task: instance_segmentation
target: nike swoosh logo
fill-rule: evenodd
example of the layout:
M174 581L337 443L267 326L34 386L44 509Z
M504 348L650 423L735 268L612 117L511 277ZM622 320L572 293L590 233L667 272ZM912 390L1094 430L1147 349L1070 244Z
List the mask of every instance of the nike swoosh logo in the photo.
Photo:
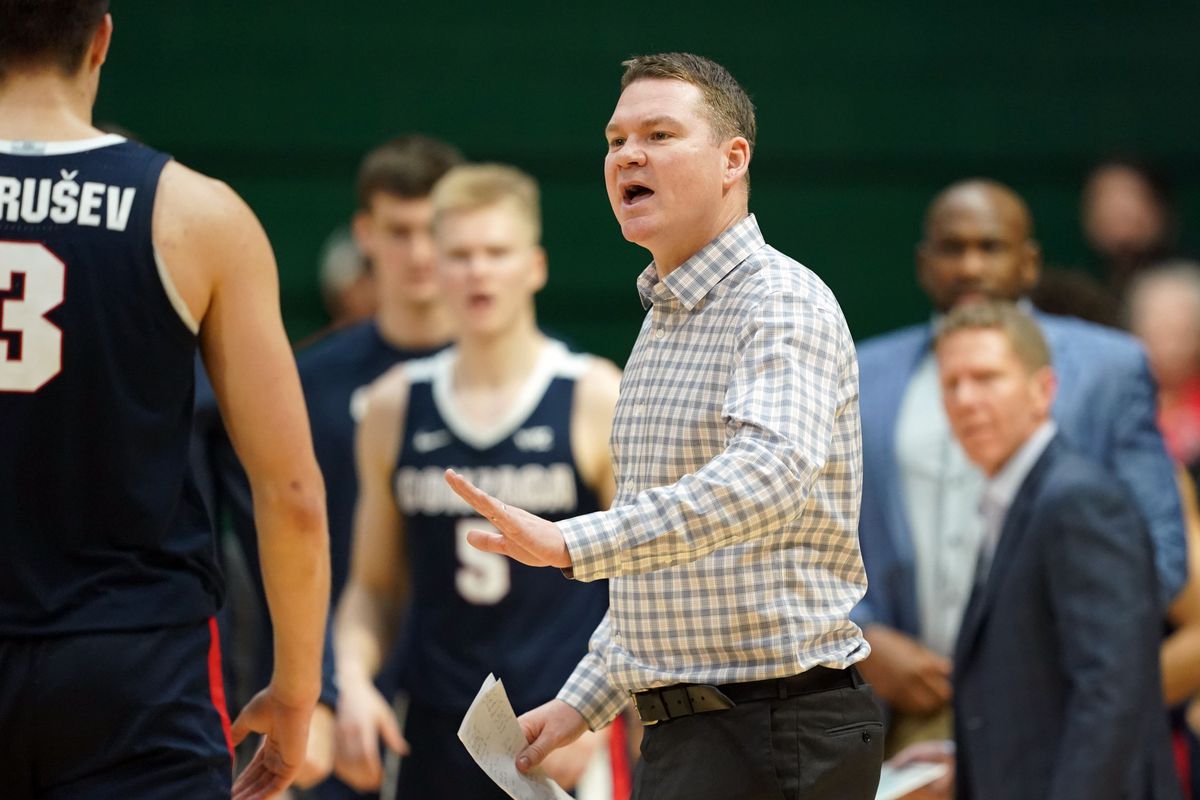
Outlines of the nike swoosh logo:
M514 442L519 450L526 452L548 452L554 447L554 429L550 426L537 426L518 430L514 435Z
M446 446L450 443L452 439L451 434L446 430L442 429L433 431L418 431L413 434L412 445L414 450L419 453L428 453Z

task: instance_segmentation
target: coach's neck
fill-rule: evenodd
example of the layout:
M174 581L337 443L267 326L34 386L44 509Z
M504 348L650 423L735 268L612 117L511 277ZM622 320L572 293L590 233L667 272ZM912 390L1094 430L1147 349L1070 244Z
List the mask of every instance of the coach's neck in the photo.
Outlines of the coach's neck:
M723 194L722 201L707 220L703 220L698 224L691 224L667 241L655 243L648 247L652 255L657 273L661 280L729 229L743 220L748 214L748 185L743 181L738 181L736 185L726 188Z

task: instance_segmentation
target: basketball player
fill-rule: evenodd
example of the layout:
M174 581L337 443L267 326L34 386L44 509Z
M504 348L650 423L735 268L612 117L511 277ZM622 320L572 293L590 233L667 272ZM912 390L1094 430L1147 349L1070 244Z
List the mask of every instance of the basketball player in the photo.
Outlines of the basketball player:
M422 135L405 135L386 142L365 155L356 179L357 206L352 227L355 242L368 261L379 302L373 318L330 332L299 351L296 356L304 396L311 419L313 444L326 484L332 573L331 600L336 603L348 570L353 511L357 490L354 456L355 409L365 387L391 367L410 358L429 355L449 342L453 323L441 299L435 274L430 193L436 181L463 158L453 146ZM253 567L257 559L253 521L247 501L246 478L235 458L209 391L199 393L193 450L198 475L203 475L217 507L228 509L234 533L247 562ZM333 762L333 709L337 704L332 647L327 646L321 702L313 719L307 763L296 783L306 786L328 774ZM357 795L333 780L323 783L314 793L323 800L339 800ZM250 655L256 673L270 674L269 628L262 642L263 653ZM385 674L380 682L389 697L392 689Z
M328 594L328 562L322 481L313 456L299 383L281 321L273 254L253 214L229 188L171 161L168 156L92 127L91 113L113 29L107 0L0 0L0 483L0 768L6 798L123 797L230 797L232 744L254 731L266 734L262 746L233 789L239 798L271 797L286 789L304 755L307 726L320 689L320 653ZM253 491L267 592L275 627L275 667L268 687L251 701L231 729L225 711L214 617L223 593L210 530L186 464L197 345L201 350Z
M472 761L455 735L462 717L489 671L502 678L517 710L533 708L550 696L586 650L589 629L607 609L607 586L575 585L557 572L539 571L468 547L466 530L485 523L451 493L441 476L446 467L460 468L515 504L520 497L553 519L607 507L614 489L607 444L620 374L612 364L594 357L570 354L561 343L547 338L536 327L533 297L546 281L546 259L541 246L537 184L515 168L478 164L454 168L433 190L434 226L442 291L460 332L456 347L391 370L371 387L357 437L360 492L351 575L338 610L336 632L339 685L339 774L363 789L381 781L377 738L398 739L389 709L372 684L402 613L407 610L400 683L410 696L405 732L412 755L401 763L397 796L406 800L435 797L502 798L506 796ZM597 742L594 738L559 767L568 785ZM547 633L531 639L527 634L536 621Z

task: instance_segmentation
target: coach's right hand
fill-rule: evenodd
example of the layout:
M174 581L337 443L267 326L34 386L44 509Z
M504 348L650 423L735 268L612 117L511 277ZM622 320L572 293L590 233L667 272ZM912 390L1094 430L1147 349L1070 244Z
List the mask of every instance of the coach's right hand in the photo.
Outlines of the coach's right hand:
M361 680L344 681L340 688L337 715L335 774L346 784L359 791L365 792L379 789L382 783L383 771L379 750L380 739L391 750L401 755L408 755L409 746L402 736L393 710L372 682Z
M523 774L536 767L553 751L577 740L588 728L586 721L576 709L561 700L554 699L520 716L518 720L528 745L518 756L516 762L517 769Z

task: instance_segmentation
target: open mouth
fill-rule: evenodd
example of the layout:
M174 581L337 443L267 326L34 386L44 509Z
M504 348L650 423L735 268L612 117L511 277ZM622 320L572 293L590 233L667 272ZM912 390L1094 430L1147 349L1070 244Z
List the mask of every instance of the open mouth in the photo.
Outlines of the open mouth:
M625 205L633 205L650 197L654 194L653 190L641 184L632 183L625 186L622 193L622 198Z
M477 311L489 309L493 303L493 299L491 295L479 293L469 295L468 302L470 308Z

